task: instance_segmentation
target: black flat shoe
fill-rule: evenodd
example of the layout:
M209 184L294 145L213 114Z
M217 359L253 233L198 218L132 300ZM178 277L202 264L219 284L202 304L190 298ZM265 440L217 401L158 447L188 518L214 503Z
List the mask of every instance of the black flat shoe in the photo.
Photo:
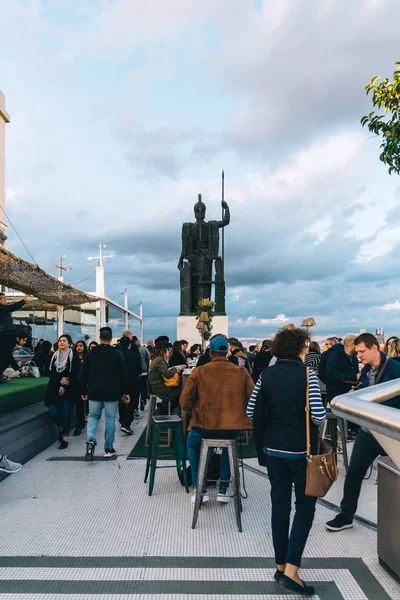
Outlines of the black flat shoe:
M282 574L279 579L278 582L280 586L290 590L297 593L297 594L306 596L310 596L314 595L315 591L314 586L309 586L305 584L302 586L297 583L293 580L284 574Z
M284 571L281 571L277 569L274 575L274 580L277 582L279 582L282 576L283 574L284 576Z
M68 442L64 440L62 440L59 446L59 448L60 450L65 449L68 447Z

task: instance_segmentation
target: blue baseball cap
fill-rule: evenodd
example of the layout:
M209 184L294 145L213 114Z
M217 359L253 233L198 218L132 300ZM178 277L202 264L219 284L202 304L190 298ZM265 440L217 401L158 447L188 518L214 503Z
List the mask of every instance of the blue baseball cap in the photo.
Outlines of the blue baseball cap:
M228 353L229 347L227 339L221 336L217 336L211 340L210 343L210 350L214 352L221 353L225 354Z

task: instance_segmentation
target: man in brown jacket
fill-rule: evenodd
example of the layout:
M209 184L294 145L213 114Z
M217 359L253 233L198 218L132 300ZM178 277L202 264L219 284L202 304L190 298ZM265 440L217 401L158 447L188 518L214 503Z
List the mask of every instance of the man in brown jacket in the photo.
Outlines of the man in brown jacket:
M252 429L252 423L246 414L246 407L253 390L254 384L247 370L228 362L226 356L228 352L228 341L223 336L215 336L210 343L210 355L211 361L203 366L194 369L185 386L180 399L180 405L191 417L187 442L189 462L191 466L192 484L196 487L197 481L201 442L202 438L235 438L241 430ZM220 471L220 485L216 501L223 502L229 502L228 489L230 477L230 469L227 451L225 448L221 456ZM194 504L196 494L195 489L191 499ZM209 501L208 494L204 494L203 501Z

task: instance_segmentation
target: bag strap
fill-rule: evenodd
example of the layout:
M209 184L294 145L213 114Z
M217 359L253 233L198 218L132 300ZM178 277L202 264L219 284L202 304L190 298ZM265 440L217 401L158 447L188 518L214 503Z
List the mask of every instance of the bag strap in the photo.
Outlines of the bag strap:
M389 361L389 359L387 356L386 359L380 370L377 375L375 382L377 384L378 384L386 368Z
M310 429L310 420L309 415L310 411L309 394L309 383L310 369L308 366L306 369L306 404L305 408L306 422L306 450L307 458L311 456L311 450Z

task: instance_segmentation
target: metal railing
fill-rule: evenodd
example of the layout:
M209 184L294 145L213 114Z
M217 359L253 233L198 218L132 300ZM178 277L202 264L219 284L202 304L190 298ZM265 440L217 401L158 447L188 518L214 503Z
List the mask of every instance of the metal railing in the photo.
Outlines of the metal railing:
M400 395L400 378L391 381L354 391L334 398L331 402L331 409L335 415L369 429L396 464L400 467L400 409L381 404L384 402Z

